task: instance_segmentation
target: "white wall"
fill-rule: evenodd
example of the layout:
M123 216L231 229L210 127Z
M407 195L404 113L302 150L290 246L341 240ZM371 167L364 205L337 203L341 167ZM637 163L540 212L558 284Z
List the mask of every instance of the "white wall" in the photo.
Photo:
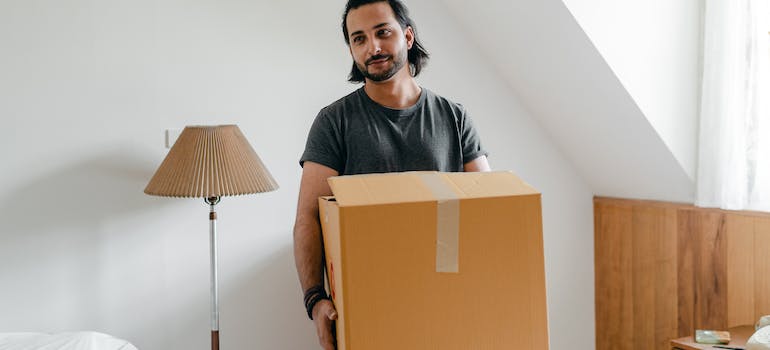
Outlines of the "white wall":
M694 180L696 171L699 98L701 23L702 0L563 0L596 47L690 177Z
M463 29L478 45L485 58L498 72L519 98L586 182L594 194L604 196L684 202L693 201L694 183L591 42L561 0L540 0L492 1L482 5L462 0L443 0Z
M162 130L192 124L237 123L282 187L278 192L224 199L219 206L221 321L222 348L312 349L316 343L313 327L304 314L291 251L291 234L300 170L297 163L309 125L320 108L355 88L344 81L350 64L338 24L343 2L212 0L42 1L0 2L0 114L6 131L0 141L0 157L5 165L0 176L0 331L36 331L97 330L126 338L142 349L208 349L208 254L207 207L202 201L148 197L141 192L165 154ZM475 53L477 48L434 1L412 0L411 4L423 39L434 56L421 80L425 86L465 104L473 115L496 169L512 169L543 192L546 262L552 348L591 349L593 344L592 193L484 59Z

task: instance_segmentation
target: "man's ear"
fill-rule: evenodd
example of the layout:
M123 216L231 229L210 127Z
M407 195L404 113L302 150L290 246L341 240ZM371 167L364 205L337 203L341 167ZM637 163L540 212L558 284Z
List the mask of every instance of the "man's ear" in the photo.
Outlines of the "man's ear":
M407 44L407 49L411 49L414 43L414 32L411 26L407 26L405 30L405 37Z

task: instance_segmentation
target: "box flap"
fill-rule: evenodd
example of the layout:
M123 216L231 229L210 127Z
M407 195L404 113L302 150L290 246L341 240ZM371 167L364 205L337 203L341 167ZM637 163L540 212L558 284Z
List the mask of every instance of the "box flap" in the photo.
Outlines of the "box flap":
M459 199L510 196L538 194L539 192L509 171L499 171L497 172L466 172L451 173L429 172L412 172L396 173L353 175L332 177L327 180L340 206L352 206L432 201L451 199Z

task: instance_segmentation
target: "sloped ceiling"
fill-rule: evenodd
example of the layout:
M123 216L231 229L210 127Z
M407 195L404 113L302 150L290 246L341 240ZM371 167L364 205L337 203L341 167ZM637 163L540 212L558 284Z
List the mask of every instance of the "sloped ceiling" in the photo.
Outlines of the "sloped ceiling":
M528 109L535 116L591 187L596 195L682 202L692 202L694 183L652 126L561 0L496 0L484 2L470 2L459 0L443 0L458 22L474 40L488 60L511 86Z

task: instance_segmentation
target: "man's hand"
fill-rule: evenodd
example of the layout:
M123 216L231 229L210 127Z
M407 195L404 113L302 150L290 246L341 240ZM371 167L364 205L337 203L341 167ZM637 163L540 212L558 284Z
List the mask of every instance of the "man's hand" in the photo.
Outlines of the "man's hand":
M313 319L315 324L320 345L325 350L336 350L336 335L332 333L333 325L337 318L337 312L332 302L327 299L317 302L312 311Z

